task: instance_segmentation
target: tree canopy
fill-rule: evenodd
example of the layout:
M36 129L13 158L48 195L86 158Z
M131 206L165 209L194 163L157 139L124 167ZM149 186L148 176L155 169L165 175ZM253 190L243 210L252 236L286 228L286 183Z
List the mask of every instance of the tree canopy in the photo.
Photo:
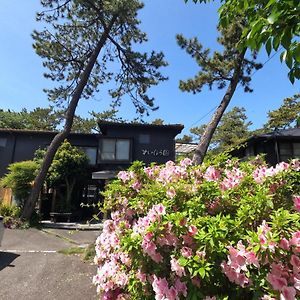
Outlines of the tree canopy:
M242 13L248 18L244 28L240 43L241 48L247 46L254 50L258 50L264 45L269 56L272 50L278 51L282 51L280 58L284 61L290 70L288 75L291 82L294 83L295 79L300 79L300 43L299 39L300 33L300 24L299 20L300 10L300 0L286 0L282 1L272 0L223 0L219 10L220 18L220 25L227 28L237 16ZM193 2L202 2L206 3L214 0L193 0Z
M251 131L248 127L253 123L247 120L248 119L245 113L245 108L241 107L233 107L232 109L223 115L217 128L211 140L209 148L215 153L219 153L229 149L231 147L233 147L244 141L246 139L251 136ZM199 140L204 131L205 131L206 125L200 125L202 126L191 128L190 132L196 136L195 140Z
M264 127L266 131L281 129L286 129L295 126L299 126L300 112L300 94L295 94L294 96L286 98L283 100L283 104L277 109L268 112L268 120Z
M76 109L80 99L92 97L100 88L104 89L102 84L113 81L110 94L115 104L119 104L124 94L129 95L137 111L142 114L157 108L154 104L153 99L147 93L149 88L166 79L160 72L160 67L165 66L164 55L160 52L142 53L137 50L139 45L147 40L146 34L139 29L140 22L137 16L139 11L144 5L138 0L95 1L91 0L41 0L41 4L44 10L36 16L45 25L44 30L33 32L34 46L37 53L43 60L43 64L47 69L45 76L58 84L51 89L46 89L49 100L61 107L66 107L65 123L61 132L56 135L48 148L39 173L34 182L33 188L22 215L23 218L29 218L32 212L47 172L58 148L71 130Z
M219 26L220 37L217 39L223 50L222 52L216 51L211 55L209 49L204 49L202 45L197 38L187 39L181 35L177 35L177 42L188 54L194 58L199 68L199 72L191 79L185 81L181 80L179 86L181 90L189 92L197 93L202 91L203 87L207 86L211 89L216 86L219 90L226 88L224 95L210 121L205 128L198 145L193 158L194 163L199 164L202 162L214 133L225 111L231 100L239 83L243 87L245 92L251 92L252 90L250 86L252 70L258 70L263 66L256 62L256 55L255 51L248 55L247 48L239 49L238 44L243 32L245 16L241 15L237 15L234 22L226 28Z
M53 110L53 108L42 108L38 107L31 111L24 108L19 112L17 112L10 110L4 111L6 110L0 110L0 128L20 129L37 130L53 130L57 129L57 127L61 122L61 114Z

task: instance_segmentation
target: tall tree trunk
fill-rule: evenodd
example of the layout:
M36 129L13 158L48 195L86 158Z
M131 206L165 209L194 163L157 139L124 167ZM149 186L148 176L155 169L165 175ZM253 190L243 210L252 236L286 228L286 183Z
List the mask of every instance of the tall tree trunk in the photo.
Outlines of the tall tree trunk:
M215 131L223 115L233 96L240 79L240 75L246 51L245 48L240 54L237 59L236 66L229 85L223 98L207 126L198 144L193 157L193 164L198 165L202 163L208 149L210 142Z
M31 192L25 204L22 214L22 219L29 219L33 212L41 189L49 168L52 162L54 157L57 150L61 144L71 131L72 126L76 108L94 66L97 60L98 55L108 39L109 33L117 17L118 16L113 16L109 24L105 29L90 58L80 77L79 83L75 89L67 110L65 124L62 132L58 133L54 138L48 148L38 174L35 179Z

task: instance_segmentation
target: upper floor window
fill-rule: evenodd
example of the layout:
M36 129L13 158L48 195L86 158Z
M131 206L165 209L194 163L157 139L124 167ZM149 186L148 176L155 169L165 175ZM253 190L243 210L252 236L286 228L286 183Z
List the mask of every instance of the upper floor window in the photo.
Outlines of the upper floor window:
M6 147L7 142L7 138L0 138L0 147Z
M150 135L148 134L140 134L139 137L139 142L142 144L149 144L150 142Z
M104 139L100 139L99 152L98 160L103 161L130 161L130 141L131 140L127 139L105 138Z

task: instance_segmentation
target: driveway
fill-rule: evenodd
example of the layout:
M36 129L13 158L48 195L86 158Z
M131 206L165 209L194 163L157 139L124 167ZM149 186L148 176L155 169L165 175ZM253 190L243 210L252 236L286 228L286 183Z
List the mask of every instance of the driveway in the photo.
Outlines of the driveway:
M96 291L96 287L92 285L92 278L96 271L96 266L90 263L82 262L79 256L67 256L56 251L76 245L93 243L99 234L99 231L82 231L56 230L48 229L47 232L35 229L21 230L14 230L6 229L0 249L0 300L13 300L17 299L32 300L66 300L97 299Z

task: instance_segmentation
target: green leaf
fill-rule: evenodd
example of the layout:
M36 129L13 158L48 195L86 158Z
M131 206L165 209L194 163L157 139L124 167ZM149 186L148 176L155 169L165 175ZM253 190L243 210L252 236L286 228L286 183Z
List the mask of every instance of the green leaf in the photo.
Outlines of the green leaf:
M296 62L297 61L299 64L300 62L300 43L298 43L298 44L293 51L293 56Z
M267 19L268 23L272 25L277 21L279 16L280 16L281 13L275 10L275 11L271 13L271 14Z
M283 51L280 55L280 60L281 62L285 61L287 55L287 51Z
M295 78L300 79L300 68L295 68L294 73L294 77L297 77Z
M285 61L287 66L291 69L293 65L293 60L292 53L289 51L287 51L287 53Z
M294 75L292 71L291 70L288 74L288 76L290 80L290 81L293 85L295 81Z
M273 40L273 47L276 51L278 49L280 42L280 36L278 35L276 35Z
M281 44L282 44L284 48L288 50L291 43L292 35L290 31L285 31L281 39Z
M270 37L266 43L265 47L268 55L269 56L272 50L272 41Z
M199 273L202 279L203 278L205 277L205 273L206 273L204 268L200 268L199 271Z
M181 256L178 260L179 264L182 266L186 266L188 262L188 260L186 258L182 257Z
M275 0L270 0L266 6L266 8L267 8L272 5L277 1Z

